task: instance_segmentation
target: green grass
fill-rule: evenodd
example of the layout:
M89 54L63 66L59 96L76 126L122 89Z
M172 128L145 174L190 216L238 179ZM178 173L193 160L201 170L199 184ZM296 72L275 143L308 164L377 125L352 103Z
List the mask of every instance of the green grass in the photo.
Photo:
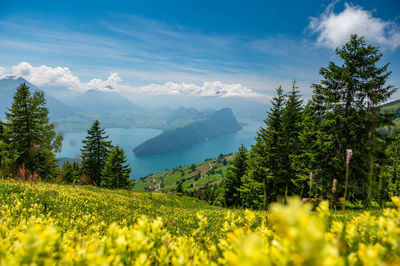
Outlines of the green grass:
M143 193L124 190L111 190L90 186L59 185L42 183L32 186L27 183L23 183L0 180L0 207L12 204L17 200L21 202L24 209L29 210L34 204L38 204L40 213L44 213L61 223L64 230L68 230L74 226L74 220L79 217L83 218L89 215L98 217L98 220L108 225L114 222L121 224L133 224L143 215L153 219L157 217L162 217L168 231L174 234L191 234L198 225L197 213L206 216L210 222L210 233L217 232L223 226L224 218L229 211L240 214L245 212L241 210L232 210L210 205L200 200L182 195L161 193ZM18 215L36 215L27 211Z
M227 161L227 165L223 165L223 159L219 161L216 159L212 159L196 164L196 171L191 171L191 165L182 166L174 170L167 170L147 177L141 180L137 180L133 190L137 192L143 192L145 187L150 186L155 186L160 183L160 187L157 187L157 191L162 192L175 192L178 183L182 182L184 190L191 190L196 189L206 184L210 185L219 183L227 174L229 166L234 158L234 155L229 155L224 157ZM215 173L209 173L210 169L214 168ZM195 177L200 173L200 179ZM185 174L182 177L181 171Z

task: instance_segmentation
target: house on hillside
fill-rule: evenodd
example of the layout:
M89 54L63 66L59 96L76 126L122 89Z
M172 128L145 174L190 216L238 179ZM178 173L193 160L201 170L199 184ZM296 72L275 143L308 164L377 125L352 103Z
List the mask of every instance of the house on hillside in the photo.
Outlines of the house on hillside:
M153 186L147 186L149 187L145 187L144 190L147 191L154 191L155 189L155 187Z

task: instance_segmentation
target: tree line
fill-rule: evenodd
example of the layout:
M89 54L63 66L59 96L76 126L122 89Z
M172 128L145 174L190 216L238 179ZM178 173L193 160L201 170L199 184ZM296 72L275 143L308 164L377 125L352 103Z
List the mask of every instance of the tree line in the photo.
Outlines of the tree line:
M59 182L89 184L110 188L131 188L134 182L129 179L130 170L124 151L118 146L114 147L105 132L100 126L99 120L94 121L86 137L82 142L84 144L81 150L81 162L67 162L59 169L55 153L61 150L63 137L55 133L54 124L50 123L49 112L46 106L46 100L43 92L38 90L32 93L25 83L19 86L14 95L13 102L7 113L5 122L0 121L0 177L11 177L34 181L40 180L50 182Z
M391 113L382 112L381 107L397 89L386 83L391 73L388 69L389 65L381 63L382 54L378 48L367 44L363 38L353 35L348 43L341 48L336 49L336 53L342 61L342 65L331 61L328 66L320 69L321 83L312 84L313 92L312 98L305 104L294 81L290 91L285 93L281 87L276 89L276 94L271 101L272 107L268 113L263 125L257 133L256 142L248 152L244 145L240 147L228 175L221 184L222 189L214 189L214 194L218 191L223 195L212 195L217 204L222 204L226 206L265 209L271 202L278 201L286 202L287 197L296 195L306 200L317 200L328 199L331 205L345 207L346 202L359 202L369 207L375 203L381 205L393 195L399 195L400 177L399 179L400 140L399 129L388 133L381 129L393 125Z

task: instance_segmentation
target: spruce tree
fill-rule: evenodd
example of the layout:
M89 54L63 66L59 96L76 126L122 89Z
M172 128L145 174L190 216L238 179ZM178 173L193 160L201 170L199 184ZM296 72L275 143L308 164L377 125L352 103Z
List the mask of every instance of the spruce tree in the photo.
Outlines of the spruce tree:
M74 163L66 162L65 162L62 167L60 171L60 176L59 178L61 182L69 183L74 184L78 182L79 182L80 174L81 174L81 170L78 162L72 162Z
M352 191L352 195L360 199L366 200L370 204L372 195L375 158L378 143L381 136L378 128L389 122L388 118L380 111L380 105L386 101L396 90L393 86L384 84L391 73L388 69L388 63L380 67L379 61L382 55L377 48L366 44L363 38L352 35L350 41L341 48L335 51L343 61L342 66L330 61L328 68L321 68L320 73L323 77L320 84L313 84L314 93L311 105L319 115L320 125L319 131L325 132L318 141L329 151L321 150L323 156L329 156L320 162L330 162L320 168L325 168L324 175L338 180L338 195L343 195L344 186L344 170L346 149L353 149L352 163L350 165L350 180L351 186L361 188L356 191Z
M239 189L242 185L242 177L246 174L247 168L247 161L248 157L247 153L248 153L246 148L243 144L239 147L238 152L235 156L231 166L226 177L225 182L225 189L224 193L226 206L232 206L239 207L241 204L240 194Z
M36 171L41 179L50 181L54 180L58 169L56 163L57 163L54 152L60 151L61 145L62 137L56 135L53 124L51 124L48 114L48 110L45 105L46 101L43 92L38 90L32 94L28 86L24 83L19 86L15 94L12 106L6 114L6 123L4 127L4 137L2 145L6 145L7 152L3 153L2 164L7 164L12 166L16 169L25 163L27 169L32 173Z
M285 147L282 153L283 158L281 167L286 168L286 174L280 182L279 187L285 188L285 196L290 195L298 194L299 190L296 180L298 176L298 172L295 167L297 155L298 157L301 153L300 134L302 130L303 109L302 104L303 102L299 94L298 87L296 87L296 81L293 81L292 89L288 95L282 114L282 125Z
M107 160L103 169L101 172L101 186L109 188L120 188L129 189L133 187L133 183L130 179L129 175L131 171L127 163L126 156L123 150L119 146L115 146L110 152L107 158Z
M326 198L327 196L323 188L324 175L321 172L320 163L324 156L317 156L322 154L321 150L328 151L327 147L323 147L319 141L318 141L321 137L322 132L318 130L319 128L319 123L318 116L315 112L310 101L304 108L303 110L301 130L299 136L299 141L298 145L299 153L295 155L292 161L292 166L295 170L299 181L303 180L301 187L300 196L305 195L304 191L307 187L307 182L310 182L309 177L311 171L313 176L313 184L308 184L312 186L311 193L309 189L308 197L319 197ZM332 180L328 179L328 183ZM320 181L317 184L316 180Z
M109 152L112 148L111 141L108 141L108 135L106 135L105 130L101 128L98 120L95 120L92 125L88 132L87 138L81 142L85 145L81 148L82 156L82 173L88 175L92 183L93 184L99 186L101 183L101 172L103 168L106 163Z
M264 121L266 127L261 127L257 134L256 143L251 150L248 162L248 172L243 178L243 185L241 189L241 196L245 206L255 208L266 208L269 202L274 201L280 196L284 194L284 186L282 187L282 183L284 183L287 175L287 169L283 167L286 159L284 155L285 151L285 142L283 124L283 110L285 98L282 88L280 86L276 91L276 95L272 100L272 107Z

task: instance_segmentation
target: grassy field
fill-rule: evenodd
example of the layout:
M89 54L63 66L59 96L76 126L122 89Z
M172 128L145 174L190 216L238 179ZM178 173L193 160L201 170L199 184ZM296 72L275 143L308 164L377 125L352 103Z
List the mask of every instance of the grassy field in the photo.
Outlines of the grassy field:
M398 265L400 261L400 210L400 199L394 198L394 208L369 212L358 210L329 212L326 202L322 204L312 213L310 205L302 205L299 200L293 199L287 205L273 204L268 212L244 210L232 210L211 206L195 199L169 193L140 193L122 190L109 190L88 186L75 186L48 184L32 184L0 180L0 265L221 265Z
M2 182L0 185L0 204L12 204L17 199L25 209L29 209L33 205L38 206L38 212L33 214L37 215L43 213L58 221L63 221L62 226L64 230L68 230L74 227L73 220L77 217L85 217L94 216L98 220L103 222L107 226L114 222L130 225L134 224L140 216L145 216L154 220L157 217L163 217L165 222L166 228L171 234L191 234L194 229L197 228L197 222L196 215L200 214L208 217L214 221L212 226L218 228L222 226L224 218L228 211L227 209L211 206L204 202L193 198L171 194L159 193L140 193L123 190L110 190L89 186L76 186L49 184L44 183L33 187L27 185L14 182ZM239 213L244 211L236 210ZM68 223L63 222L67 219Z
M161 192L174 192L178 183L182 183L184 190L193 190L205 185L211 185L219 183L222 179L227 174L228 168L233 159L234 155L229 155L225 156L221 156L216 159L210 159L203 161L205 162L195 164L196 168L193 170L191 165L183 166L148 176L136 181L133 191L140 192L145 191L145 187L154 186L156 191Z

